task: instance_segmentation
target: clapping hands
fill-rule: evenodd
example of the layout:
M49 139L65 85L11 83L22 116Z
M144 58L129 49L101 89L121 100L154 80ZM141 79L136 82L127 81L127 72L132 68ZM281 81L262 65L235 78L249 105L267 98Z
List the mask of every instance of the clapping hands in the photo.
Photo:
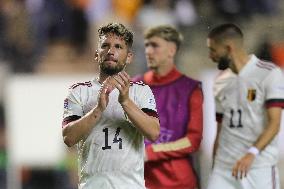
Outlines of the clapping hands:
M102 84L101 88L99 92L98 98L98 102L97 107L102 111L104 111L106 108L109 102L109 95L114 88L117 88L119 91L119 95L118 100L121 105L129 100L129 92L130 80L130 76L124 71L122 71L115 75L111 76L108 77Z

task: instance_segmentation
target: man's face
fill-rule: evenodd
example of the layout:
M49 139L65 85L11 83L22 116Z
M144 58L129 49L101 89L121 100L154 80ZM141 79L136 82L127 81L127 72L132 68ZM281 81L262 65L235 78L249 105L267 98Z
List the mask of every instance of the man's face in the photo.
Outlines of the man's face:
M209 49L209 58L214 62L218 64L218 69L223 70L229 67L230 61L228 49L225 47L227 46L221 43L217 43L215 40L208 38L207 41L207 46Z
M109 33L99 39L98 49L96 53L96 59L99 63L100 71L108 75L113 75L123 70L127 63L130 63L130 59L132 55L128 50L128 48L123 38L116 35L112 33Z
M171 42L169 42L159 37L155 36L148 39L145 39L144 43L145 47L145 52L147 63L148 68L151 69L156 69L165 64L167 64L169 58L171 58L170 50L172 45L175 45Z

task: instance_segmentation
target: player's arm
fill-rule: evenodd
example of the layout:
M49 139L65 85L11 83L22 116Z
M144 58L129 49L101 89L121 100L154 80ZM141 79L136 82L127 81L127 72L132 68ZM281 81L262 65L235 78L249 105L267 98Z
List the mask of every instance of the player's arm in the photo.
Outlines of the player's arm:
M185 136L175 141L163 143L147 145L146 149L146 161L158 161L167 159L180 158L188 156L188 154L198 151L202 139L203 125L203 96L201 88L197 87L192 93L189 97L188 109L190 117L189 117L187 125L187 131Z
M268 118L268 122L265 128L262 133L254 144L255 145L251 147L257 151L248 151L248 153L238 161L236 163L234 167L233 168L232 175L238 179L239 178L241 179L246 176L249 169L254 160L256 155L268 145L274 138L278 133L280 129L281 113L282 108L276 107L272 107L267 109Z
M265 105L267 109L267 113L268 121L266 126L264 130L257 140L254 145L259 151L263 150L271 141L279 131L280 129L281 116L282 110L284 107L284 77L283 73L281 69L274 69L266 78L263 83L264 88L266 93L266 100Z
M160 128L159 119L156 117L150 116L137 107L135 103L131 100L127 100L121 104L123 108L129 119L138 130L149 140L154 142L159 136Z
M265 128L257 140L254 145L259 151L262 151L274 138L278 133L280 129L281 116L282 110L284 107L284 77L283 72L279 69L274 69L266 78L263 83L264 88L266 93L266 99L265 104L267 112L267 118L268 118L266 127Z
M71 120L69 116L68 118L63 121L63 129L62 131L64 143L69 147L73 146L73 145L78 143L81 140L87 137L100 118L102 113L105 109L108 103L108 100L107 85L102 85L102 86L99 92L97 105L91 110L88 113L81 117L77 117L78 119Z
M87 136L88 136L91 131L100 118L101 116L102 111L98 108L97 107L93 109L92 110L82 117L74 121L72 121L63 126L63 130L62 131L64 143L69 147L73 146L73 145L78 143L81 140Z
M114 83L115 87L120 91L118 102L119 101L123 109L132 123L147 139L151 141L155 141L159 136L160 128L159 120L157 117L151 116L150 116L141 110L129 97L129 85L130 78L126 72L122 71L124 72L120 72L117 76L114 76L115 81Z
M272 107L267 109L268 121L266 128L264 130L254 145L259 151L262 151L274 138L278 133L280 129L280 125L281 119L282 108L278 107Z
M281 115L282 108L284 108L284 91L283 82L284 84L283 72L279 69L275 69L267 76L263 83L266 94L267 99L265 103L267 110L267 118L268 118L266 126L252 147L249 149L247 154L238 161L236 163L233 169L232 173L236 178L246 176L248 171L254 160L256 155L264 149L274 138L278 133L280 129Z

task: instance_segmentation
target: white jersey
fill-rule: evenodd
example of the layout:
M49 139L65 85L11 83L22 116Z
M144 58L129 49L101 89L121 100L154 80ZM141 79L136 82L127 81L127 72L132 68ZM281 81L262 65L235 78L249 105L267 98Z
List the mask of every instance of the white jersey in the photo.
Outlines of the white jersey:
M77 144L79 159L79 188L82 189L145 189L144 174L144 136L132 125L118 101L119 92L116 88L110 93L108 106L103 113L101 118L88 137ZM87 113L96 105L98 93L100 89L101 84L95 80L89 82L81 83L73 85L70 89L68 97L64 100L64 114L63 118L67 118L74 115L81 117ZM129 91L129 98L141 109L148 109L156 112L156 106L153 94L149 86L142 83L131 83Z
M216 79L214 87L214 93L216 105L216 113L222 115L222 126L219 137L219 145L217 151L215 162L216 164L230 168L240 159L257 140L266 127L267 121L267 117L266 113L267 107L276 106L284 108L284 80L283 71L278 67L272 63L262 61L252 54L249 61L238 74L233 73L230 69L225 70ZM277 141L278 136L276 136L255 159L252 167L274 166L277 162L278 156L278 148Z

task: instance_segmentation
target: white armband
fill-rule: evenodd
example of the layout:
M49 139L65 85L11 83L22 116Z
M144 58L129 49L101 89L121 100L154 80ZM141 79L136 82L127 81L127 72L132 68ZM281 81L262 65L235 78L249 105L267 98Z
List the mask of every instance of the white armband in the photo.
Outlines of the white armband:
M253 146L248 149L248 153L250 153L256 156L261 152L254 146Z

